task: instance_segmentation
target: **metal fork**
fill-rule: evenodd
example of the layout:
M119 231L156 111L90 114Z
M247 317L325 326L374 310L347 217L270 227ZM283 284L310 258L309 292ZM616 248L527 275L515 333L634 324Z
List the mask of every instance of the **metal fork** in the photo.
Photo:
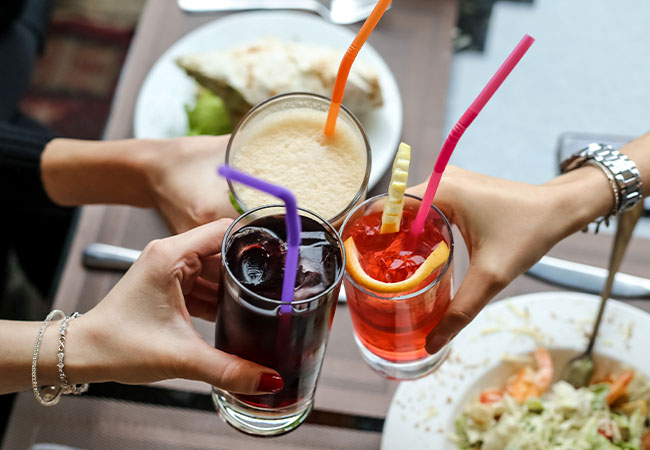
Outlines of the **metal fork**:
M377 0L331 0L329 8L317 0L178 0L178 5L180 9L187 13L195 14L225 11L254 10L303 10L315 13L336 24L352 24L366 19L372 11L376 4Z

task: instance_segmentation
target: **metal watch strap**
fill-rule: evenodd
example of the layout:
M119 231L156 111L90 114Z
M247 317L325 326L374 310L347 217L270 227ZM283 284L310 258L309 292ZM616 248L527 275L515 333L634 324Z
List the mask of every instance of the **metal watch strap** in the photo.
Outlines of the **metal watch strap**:
M594 143L576 153L561 163L561 171L564 173L582 166L588 163L596 165L602 169L611 182L615 181L615 206L609 215L598 219L597 223L608 220L609 216L618 214L632 207L642 199L642 181L636 165L625 155L615 150L611 146Z

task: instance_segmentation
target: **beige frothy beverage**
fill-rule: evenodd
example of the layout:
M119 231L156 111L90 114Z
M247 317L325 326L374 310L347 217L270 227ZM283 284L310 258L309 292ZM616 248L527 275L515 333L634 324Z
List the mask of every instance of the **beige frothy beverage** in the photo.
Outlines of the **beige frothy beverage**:
M368 153L365 140L357 125L353 122L339 118L334 135L326 136L323 131L328 111L301 107L273 111L239 131L237 149L230 157L232 166L260 178L287 187L296 195L298 206L313 211L327 219L336 219L351 206L351 202L360 200L365 193L367 178ZM269 204L277 204L279 200L263 192L235 183L236 198L248 209Z

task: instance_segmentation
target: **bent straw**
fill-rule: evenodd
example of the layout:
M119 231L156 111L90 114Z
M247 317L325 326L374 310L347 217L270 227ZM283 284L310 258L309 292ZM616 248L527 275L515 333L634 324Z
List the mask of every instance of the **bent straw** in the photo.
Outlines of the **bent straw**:
M341 61L333 89L332 98L324 131L325 135L330 136L335 132L336 121L343 97L346 83L352 65L361 48L368 38L390 4L392 0L379 0L371 13L364 23L360 30L347 50Z
M247 185L281 199L284 202L286 211L285 218L287 234L287 252L285 262L283 285L281 300L283 305L292 303L298 264L301 228L301 223L299 219L297 208L297 203L294 194L288 189L259 179L250 175L246 174L226 165L220 165L218 169L219 174L229 180L236 181Z
M452 153L460 138L482 109L496 91L518 63L534 41L532 37L526 34L500 67L452 129L446 139L437 158L424 196L410 230L411 236L418 236L423 230L426 216L440 182L442 174L448 163Z

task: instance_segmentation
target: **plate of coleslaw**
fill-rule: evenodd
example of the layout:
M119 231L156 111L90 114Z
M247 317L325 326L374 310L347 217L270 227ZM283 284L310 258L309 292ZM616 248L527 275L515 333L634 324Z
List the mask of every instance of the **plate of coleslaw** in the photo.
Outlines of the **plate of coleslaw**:
M584 351L600 299L593 295L571 292L543 292L510 298L490 304L454 339L449 357L438 371L424 378L399 384L389 409L382 438L382 450L404 449L415 450L433 449L438 450L479 449L484 450L545 449L568 450L650 449L649 417L650 405L650 314L619 301L609 300L595 349L596 371L589 386L577 389L559 379L559 373L567 361Z

